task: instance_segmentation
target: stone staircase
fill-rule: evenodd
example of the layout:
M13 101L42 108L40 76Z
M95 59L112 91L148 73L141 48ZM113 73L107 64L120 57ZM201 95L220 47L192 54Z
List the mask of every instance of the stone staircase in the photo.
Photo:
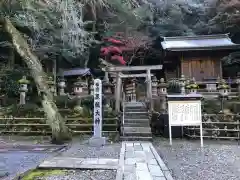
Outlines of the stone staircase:
M145 105L145 103L139 102L129 102L124 104L124 111L121 128L121 140L131 141L135 140L144 141L148 141L152 140L152 137L151 128L149 124L148 111Z

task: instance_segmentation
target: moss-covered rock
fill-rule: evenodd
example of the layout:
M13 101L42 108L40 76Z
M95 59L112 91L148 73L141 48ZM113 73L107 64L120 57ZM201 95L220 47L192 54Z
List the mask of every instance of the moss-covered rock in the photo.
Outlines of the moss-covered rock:
M67 171L65 170L40 170L36 169L38 170L33 170L31 171L23 177L22 176L22 180L36 180L41 179L45 177L56 175L62 175L66 174Z

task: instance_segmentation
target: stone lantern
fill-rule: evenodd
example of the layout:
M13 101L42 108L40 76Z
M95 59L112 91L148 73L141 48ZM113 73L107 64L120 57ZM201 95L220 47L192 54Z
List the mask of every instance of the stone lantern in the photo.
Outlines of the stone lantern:
M29 80L27 80L26 76L23 76L22 79L21 79L18 81L20 85L19 92L20 90L20 103L21 105L26 104L26 94L28 91L28 84L30 83Z
M221 111L223 111L224 105L224 100L228 99L229 93L229 87L226 83L224 79L222 79L222 81L221 79L217 88L219 92L219 98L221 101Z
M111 109L110 104L111 95L113 94L112 90L114 86L112 83L110 83L108 76L108 75L106 72L103 82L103 92L105 100L105 111L110 112L112 111L112 107Z
M160 98L160 112L166 112L167 107L166 103L167 105L167 83L165 83L163 78L161 78L159 83L158 86L158 94Z
M64 89L66 88L66 81L62 76L59 80L58 84L59 90L59 95L61 96L65 95Z
M93 97L94 93L94 80L92 78L90 81L90 95L92 95Z
M159 83L157 87L158 91L158 95L166 95L167 93L167 83L165 83L164 78L161 78Z
M181 78L179 79L180 85L180 92L181 94L185 94L185 87L186 79L184 75L181 75Z
M197 94L198 84L196 82L194 76L192 79L186 87L187 88L189 93L192 94Z
M55 84L53 78L54 77L49 76L47 82L49 88L51 93L54 94L56 91Z
M86 82L84 80L83 81L81 77L78 77L76 82L74 84L74 94L77 96L82 96L80 97L88 95L88 90Z
M74 98L77 102L75 108L75 110L80 112L82 111L81 102L81 98L86 97L84 96L88 96L88 89L87 84L84 80L83 81L81 77L78 77L76 82L74 84L74 92L75 96Z
M188 84L189 86L191 81L188 79L187 79L185 83L185 88L186 86L185 90L186 88L186 93L190 93L188 88Z
M153 76L151 83L152 85L152 96L154 97L158 96L158 91L157 93L158 85L158 81L156 77L157 76Z
M220 82L220 83L217 88L219 92L219 96L226 97L229 95L229 87L226 83L224 79L223 78Z

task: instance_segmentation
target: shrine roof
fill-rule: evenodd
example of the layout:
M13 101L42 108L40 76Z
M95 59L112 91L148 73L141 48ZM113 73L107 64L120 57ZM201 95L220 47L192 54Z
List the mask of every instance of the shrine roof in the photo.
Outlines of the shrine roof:
M240 44L236 44L232 42L228 35L229 34L220 34L216 35L209 35L189 36L169 37L163 37L163 41L161 43L162 47L164 50L173 51L181 51L200 50L214 50L233 49L240 49Z
M82 76L91 75L90 69L88 68L73 68L75 69L64 70L63 72L63 76L75 76L79 75Z

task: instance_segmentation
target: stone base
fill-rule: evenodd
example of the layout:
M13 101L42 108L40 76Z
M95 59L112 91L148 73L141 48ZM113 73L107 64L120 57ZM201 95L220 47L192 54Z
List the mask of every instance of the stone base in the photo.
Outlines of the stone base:
M98 146L96 147L104 146L106 143L106 138L104 137L94 137L94 136L90 138L89 141L89 145L92 146Z

